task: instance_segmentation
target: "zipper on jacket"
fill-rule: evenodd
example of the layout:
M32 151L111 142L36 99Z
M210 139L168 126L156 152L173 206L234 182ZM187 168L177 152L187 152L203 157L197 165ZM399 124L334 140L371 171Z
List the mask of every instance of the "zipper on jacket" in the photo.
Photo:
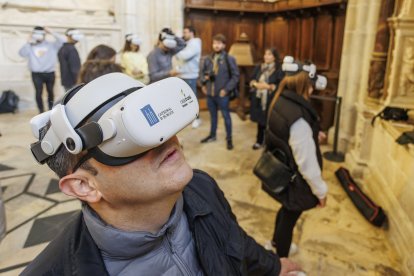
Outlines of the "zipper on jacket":
M165 235L164 242L165 246L166 246L174 262L182 273L185 275L191 276L192 275L189 269L182 259L181 258L176 252L173 246L169 237L169 232L167 231Z

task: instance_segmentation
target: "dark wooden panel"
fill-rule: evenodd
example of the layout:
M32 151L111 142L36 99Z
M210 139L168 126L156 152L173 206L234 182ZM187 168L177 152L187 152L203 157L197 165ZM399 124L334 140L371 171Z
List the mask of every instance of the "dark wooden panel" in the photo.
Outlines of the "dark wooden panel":
M301 39L300 52L298 56L302 60L311 60L313 56L314 34L314 18L309 16L310 17L306 17L302 18L301 23L301 35L300 33Z
M321 14L316 17L315 31L315 35L314 39L315 39L313 56L312 61L317 65L319 70L329 70L330 68L331 57L333 40L333 18L331 14L327 13L325 14Z
M288 40L288 44L287 55L290 55L295 57L299 57L300 50L301 36L301 22L300 18L296 17L294 18L289 19L288 24L288 34L287 36Z
M277 17L268 20L265 25L264 38L264 47L275 47L279 52L281 56L287 55L288 51L288 41L287 36L289 27L287 21L282 17Z
M343 43L344 32L345 26L345 11L342 11L335 16L334 38L333 47L332 59L331 70L334 72L339 72Z

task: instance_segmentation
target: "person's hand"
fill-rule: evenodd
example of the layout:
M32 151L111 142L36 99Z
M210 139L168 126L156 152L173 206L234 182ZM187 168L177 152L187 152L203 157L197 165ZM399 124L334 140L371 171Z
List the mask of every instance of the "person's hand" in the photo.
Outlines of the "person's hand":
M221 97L222 97L226 96L226 91L223 89L221 89L219 95Z
M318 207L322 208L326 206L327 199L326 195L324 198L320 199L319 198L319 202Z
M179 72L174 69L173 69L169 71L169 75L172 77L179 75Z
M270 89L270 87L267 83L263 82L259 82L255 84L255 86L257 89L266 90Z
M132 72L132 73L134 76L135 77L139 78L144 76L143 72L142 71L138 69L134 69Z
M327 137L325 133L321 131L319 131L318 135L318 139L319 143L320 143L326 139Z
M207 89L206 85L203 85L201 88L202 93L205 95L207 95Z
M44 29L47 34L51 34L52 32L52 30L48 27L44 27Z
M298 264L292 261L287 258L280 258L281 266L280 276L289 276L293 275L288 273L290 272L297 271L301 271L302 269Z

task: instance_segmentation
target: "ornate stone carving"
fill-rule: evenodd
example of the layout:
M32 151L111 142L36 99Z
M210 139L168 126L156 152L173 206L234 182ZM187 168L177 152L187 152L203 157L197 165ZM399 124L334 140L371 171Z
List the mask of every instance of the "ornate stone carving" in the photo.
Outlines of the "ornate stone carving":
M411 38L406 40L405 50L403 55L401 72L400 79L399 95L401 96L405 96L409 95L414 96L414 38Z
M370 65L369 75L368 92L368 96L372 98L379 98L383 95L383 91L385 75L387 59L387 53L389 46L389 28L387 22L388 17L392 15L394 7L394 0L382 0L380 14L378 21L377 31L375 43L375 48L372 57Z

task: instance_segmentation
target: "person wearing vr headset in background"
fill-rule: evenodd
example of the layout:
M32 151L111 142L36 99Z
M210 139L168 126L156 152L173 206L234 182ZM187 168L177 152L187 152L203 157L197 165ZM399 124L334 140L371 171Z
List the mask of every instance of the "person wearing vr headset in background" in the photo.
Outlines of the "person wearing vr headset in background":
M253 72L251 82L250 80L251 94L250 117L252 121L257 123L257 132L256 141L252 147L255 150L259 149L263 146L264 140L264 134L266 126L268 109L280 82L283 78L284 74L281 68L279 54L275 48L266 48L263 58L264 62L261 64L256 66Z
M272 241L265 246L269 249L275 248L278 255L282 257L287 257L290 249L295 252L295 244L291 245L294 226L303 211L313 208L317 206L322 207L326 205L328 186L322 178L322 157L319 145L320 136L319 123L319 117L310 102L310 96L315 89L322 90L326 88L327 81L325 77L316 74L316 67L313 63L303 65L294 61L293 57L287 56L283 60L282 69L286 74L279 87L269 109L265 143L267 150L272 152L276 149L283 153L285 164L289 166L296 174L285 190L278 194L271 195L282 204L276 216L274 233Z
M229 107L230 100L229 97L229 91L233 90L238 84L240 74L237 66L235 58L229 55L225 52L226 44L226 37L222 34L218 34L213 37L213 42L212 46L213 50L212 54L205 58L200 76L202 84L202 91L207 97L207 103L210 114L211 126L209 135L200 141L202 143L207 143L216 141L217 120L218 121L217 115L218 109L220 109L224 120L226 132L227 150L233 150L232 133L232 125Z
M66 31L67 42L63 44L58 53L58 57L60 65L61 79L61 83L66 91L73 87L76 84L81 65L79 54L75 46L76 43L80 41L84 36L78 29L71 28Z
M170 77L176 76L180 73L177 70L172 68L172 57L184 48L187 45L183 39L176 36L175 35L170 28L163 28L159 34L158 40L157 44L152 51L148 54L147 58L149 73L150 81L151 83L165 78Z
M199 66L201 54L202 43L200 38L195 37L197 31L191 26L186 26L183 30L183 37L186 42L186 47L175 55L178 62L177 68L176 68L179 73L178 77L182 78L192 89L197 97L198 99L197 88L197 82L199 75ZM194 128L198 128L201 123L201 119L198 118L193 121L192 126Z
M83 86L79 86L69 91L61 102L50 111L34 117L31 121L32 133L39 140L31 145L32 153L38 162L47 164L60 177L59 188L66 194L82 200L82 211L69 222L65 228L20 275L231 275L285 275L300 268L286 257L281 259L255 242L238 224L229 204L215 181L205 172L191 169L185 158L176 134L192 122L199 112L198 102L190 87L180 78L169 78L146 86L122 73L112 73L98 78Z
M139 52L141 43L142 43L141 39L135 34L127 34L125 37L125 42L124 47L121 54L121 66L125 69L125 73L134 78L140 81L145 84L149 84L148 67L146 58L143 54Z
M45 83L48 96L48 106L50 110L53 105L54 97L55 69L57 61L57 54L64 42L64 38L56 33L52 32L49 28L45 27L35 26L26 44L25 43L19 51L20 56L28 59L28 67L32 74L32 79L35 90L35 97L38 109L41 114L44 110L44 106L42 96L43 86ZM45 38L47 33L56 38L54 42L47 41Z

